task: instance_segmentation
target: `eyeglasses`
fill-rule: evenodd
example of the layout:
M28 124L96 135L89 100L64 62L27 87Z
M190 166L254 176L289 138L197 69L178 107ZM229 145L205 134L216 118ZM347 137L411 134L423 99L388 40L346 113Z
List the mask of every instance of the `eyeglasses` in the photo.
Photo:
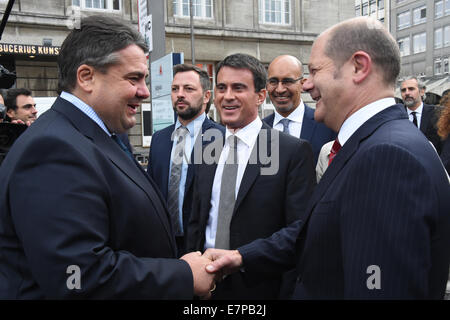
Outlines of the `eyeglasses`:
M268 87L272 87L273 88L278 86L279 82L281 82L284 87L289 87L296 83L298 81L304 78L302 77L301 77L297 79L288 78L284 78L280 80L276 78L272 78L268 79L267 83Z

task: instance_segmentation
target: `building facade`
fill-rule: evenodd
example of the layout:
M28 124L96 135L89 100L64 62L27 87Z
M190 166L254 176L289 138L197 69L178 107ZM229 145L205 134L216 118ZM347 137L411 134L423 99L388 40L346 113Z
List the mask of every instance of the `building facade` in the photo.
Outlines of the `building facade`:
M239 52L251 54L259 59L267 66L274 57L283 54L289 54L297 57L304 63L308 62L312 44L317 35L331 25L354 16L354 0L330 0L324 5L324 1L314 0L193 0L193 22L195 54L195 63L207 70L213 82L215 77L215 64L228 55ZM73 26L75 15L105 14L117 16L137 26L138 18L138 0L16 0L0 43L0 64L17 74L17 87L25 87L31 89L35 97L57 97L57 55L62 42ZM165 52L183 52L185 62L192 62L191 51L191 32L189 0L165 0L164 10ZM142 128L138 114L138 124L131 130L130 139L133 145L138 147L142 145ZM0 15L5 11L7 1L0 0ZM263 110L271 108L269 99ZM154 1L164 0L148 0L149 6ZM309 95L305 95L304 100L310 100Z

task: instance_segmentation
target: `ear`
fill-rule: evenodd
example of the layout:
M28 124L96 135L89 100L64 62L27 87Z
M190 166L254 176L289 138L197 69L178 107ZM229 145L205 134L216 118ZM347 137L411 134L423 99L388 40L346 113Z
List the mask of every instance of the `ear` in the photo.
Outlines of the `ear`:
M257 102L258 106L259 106L264 103L265 99L266 99L267 91L266 89L264 89L260 90L257 94L258 95Z
M204 95L203 102L203 103L207 104L211 97L211 90L207 90Z
M95 73L99 71L97 71L91 66L84 64L83 64L77 68L77 86L82 90L86 92L92 92L93 88L93 84L95 79Z
M16 112L12 109L8 109L6 113L7 115L10 119L14 119L16 114Z
M353 79L354 83L358 84L365 80L368 77L372 70L372 61L370 55L363 51L356 51L352 56L351 60L353 64Z

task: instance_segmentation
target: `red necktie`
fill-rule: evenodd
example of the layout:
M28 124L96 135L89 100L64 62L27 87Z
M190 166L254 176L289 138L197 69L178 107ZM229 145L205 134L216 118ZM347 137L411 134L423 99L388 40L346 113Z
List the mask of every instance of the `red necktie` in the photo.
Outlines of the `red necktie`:
M336 139L333 144L331 150L330 149L329 160L328 165L330 165L332 161L341 148L341 146L337 138Z

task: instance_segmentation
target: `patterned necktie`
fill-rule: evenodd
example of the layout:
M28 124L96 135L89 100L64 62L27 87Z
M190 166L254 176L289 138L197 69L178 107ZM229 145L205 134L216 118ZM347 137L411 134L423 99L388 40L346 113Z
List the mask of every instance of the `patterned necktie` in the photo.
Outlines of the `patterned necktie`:
M279 121L283 126L283 132L289 134L290 134L289 129L289 124L291 120L287 119L288 118L284 118Z
M180 213L179 206L179 187L183 160L186 137L189 132L185 126L181 126L176 130L175 134L178 138L176 146L171 161L171 168L169 180L168 191L168 197L167 201L169 212L170 214L174 232L176 236L182 236L183 232Z
M336 139L333 144L331 150L330 149L329 160L328 165L330 165L334 158L337 154L341 148L341 146L337 138Z
M235 193L238 168L237 147L238 138L234 135L233 135L228 138L230 147L228 156L224 166L221 183L218 216L217 230L215 242L215 248L226 249L230 249L230 224L234 209L236 197Z
M116 142L119 146L127 155L130 159L134 161L134 158L131 152L125 145L117 136L118 135L112 134L111 137L112 138L114 142Z
M413 115L413 124L417 127L418 127L418 123L416 115L417 112L414 111L410 113Z

